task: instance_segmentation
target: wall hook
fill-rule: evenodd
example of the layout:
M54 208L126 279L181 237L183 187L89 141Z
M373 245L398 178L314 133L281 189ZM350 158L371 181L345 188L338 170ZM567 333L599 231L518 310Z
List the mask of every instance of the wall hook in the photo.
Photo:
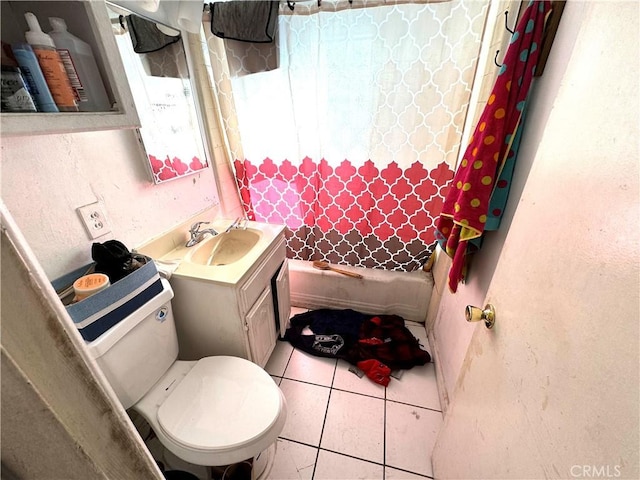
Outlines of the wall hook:
M511 33L513 35L515 32L515 30L512 30L508 25L508 19L509 11L507 10L504 12L505 16L505 29Z

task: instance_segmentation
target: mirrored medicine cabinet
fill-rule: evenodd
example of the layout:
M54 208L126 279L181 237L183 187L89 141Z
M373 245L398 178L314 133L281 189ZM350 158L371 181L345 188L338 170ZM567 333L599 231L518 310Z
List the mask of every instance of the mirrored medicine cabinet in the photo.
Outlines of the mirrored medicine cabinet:
M143 147L154 183L161 183L198 172L209 165L207 143L201 120L201 111L196 89L193 84L191 73L193 69L186 33L144 18L119 6L107 3L112 31L123 62L125 72L140 119L139 139Z

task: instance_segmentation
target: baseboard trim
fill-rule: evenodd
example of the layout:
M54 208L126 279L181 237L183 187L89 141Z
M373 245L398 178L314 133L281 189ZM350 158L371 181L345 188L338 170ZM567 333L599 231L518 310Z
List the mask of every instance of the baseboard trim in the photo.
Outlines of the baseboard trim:
M443 417L446 416L449 404L449 397L444 380L444 373L441 366L439 350L433 332L428 332L427 335L432 355L432 361L434 362L436 377L436 381Z

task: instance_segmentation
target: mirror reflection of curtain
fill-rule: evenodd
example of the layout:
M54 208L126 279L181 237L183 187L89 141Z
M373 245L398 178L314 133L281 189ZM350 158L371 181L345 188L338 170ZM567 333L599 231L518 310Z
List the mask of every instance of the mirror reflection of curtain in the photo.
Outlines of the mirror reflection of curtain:
M198 172L208 166L190 82L183 41L179 40L153 52L141 54L134 52L131 35L117 28L114 32L117 45L120 52L141 123L140 133L154 183L160 183Z
M250 218L287 225L288 257L395 270L412 270L425 261L435 241L434 222L438 215L457 159L488 3L457 0L444 3L389 5L370 8L329 8L306 12L297 5L292 13L285 3L280 7L278 41L279 69L244 75L231 70L225 41L212 35L206 22L204 28L212 66L213 84L228 140L230 160L234 162L241 197Z
M159 77L168 77L185 79L189 79L189 72L186 62L186 58L182 42L178 42L167 46L160 50L142 55L141 60L145 69L149 75Z

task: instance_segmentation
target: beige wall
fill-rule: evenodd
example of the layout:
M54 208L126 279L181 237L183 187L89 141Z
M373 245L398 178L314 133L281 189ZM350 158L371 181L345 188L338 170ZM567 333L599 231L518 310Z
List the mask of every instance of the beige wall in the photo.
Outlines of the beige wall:
M99 132L7 138L1 139L1 196L50 279L56 278L91 261L91 244L95 241L103 242L108 239L118 239L131 248L150 237L161 233L198 212L218 202L212 169L159 185L153 185L133 129ZM75 209L98 200L104 204L112 233L95 240L89 239Z

